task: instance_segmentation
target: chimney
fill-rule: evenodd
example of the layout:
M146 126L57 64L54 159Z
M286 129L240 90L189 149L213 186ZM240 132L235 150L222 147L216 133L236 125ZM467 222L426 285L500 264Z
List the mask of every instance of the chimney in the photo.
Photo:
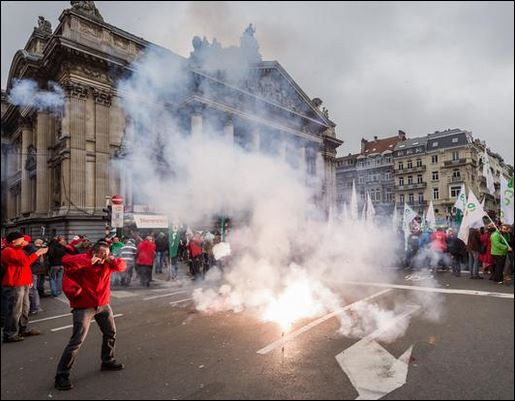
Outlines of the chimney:
M404 131L400 130L398 130L398 136L400 140L401 141L405 141L406 139L406 133Z
M369 142L366 139L362 138L361 141L361 153L364 153L366 145Z
M374 141L377 142L378 141L378 137L376 136L374 136Z

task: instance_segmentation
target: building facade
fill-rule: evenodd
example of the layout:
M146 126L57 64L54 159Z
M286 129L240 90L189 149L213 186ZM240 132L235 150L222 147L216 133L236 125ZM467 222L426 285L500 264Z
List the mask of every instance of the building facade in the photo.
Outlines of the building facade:
M131 63L148 48L157 46L105 22L93 1L73 1L72 7L62 12L57 29L52 30L50 23L41 17L24 49L17 51L11 64L6 92L2 92L2 229L18 229L33 236L83 233L94 239L104 235L103 209L112 194L122 194L129 212L136 207L130 176L119 174L109 166L111 161L122 154L127 117L122 109L117 86L118 81L131 75ZM267 150L282 156L306 174L306 182L321 182L317 202L327 213L336 201L335 149L343 142L336 138L335 126L319 98L310 99L277 61L262 61L253 30L251 25L243 34L240 47L231 51L240 51L252 57L253 80L227 84L218 70L216 77L202 69L203 54L222 51L220 45L194 38L191 58L185 59L166 49L160 49L188 64L193 83L186 101L173 111L182 122L182 128L191 135L201 135L205 126L216 126L225 137L250 151L263 151L261 143L274 144ZM16 79L33 79L43 91L52 80L64 89L64 107L58 110L18 106L9 103L9 94Z

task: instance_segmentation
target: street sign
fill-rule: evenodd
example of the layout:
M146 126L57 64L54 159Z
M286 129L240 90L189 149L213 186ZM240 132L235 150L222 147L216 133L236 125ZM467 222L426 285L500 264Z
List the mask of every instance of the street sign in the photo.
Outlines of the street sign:
M123 226L124 208L123 204L119 204L117 205L113 204L112 207L112 216L111 227L116 228L122 228Z
M111 199L112 203L112 205L122 205L123 203L123 198L119 195L113 195Z

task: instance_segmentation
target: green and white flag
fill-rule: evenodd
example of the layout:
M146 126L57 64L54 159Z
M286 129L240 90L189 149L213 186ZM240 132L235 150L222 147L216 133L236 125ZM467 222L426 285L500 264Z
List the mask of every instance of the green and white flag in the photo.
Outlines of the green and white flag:
M514 179L512 176L509 181L502 175L500 180L501 188L501 221L506 224L514 224Z
M431 199L429 206L426 219L427 219L427 223L428 227L435 231L436 227L436 219L433 204L432 200Z
M459 230L458 238L462 239L466 244L468 240L469 230L471 228L479 227L483 225L483 217L487 215L477 198L471 190L469 190L469 194L464 214L462 223Z
M486 147L486 144L483 159L483 175L486 179L486 185L488 190L490 194L495 196L495 189L494 180L491 169L489 158Z
M464 184L463 183L455 203L454 206L456 208L456 212L455 221L456 225L460 225L462 221L465 208L466 208L467 198Z
M405 203L404 205L403 220L403 228L405 240L405 249L407 249L407 240L410 234L410 225L415 218L418 214Z

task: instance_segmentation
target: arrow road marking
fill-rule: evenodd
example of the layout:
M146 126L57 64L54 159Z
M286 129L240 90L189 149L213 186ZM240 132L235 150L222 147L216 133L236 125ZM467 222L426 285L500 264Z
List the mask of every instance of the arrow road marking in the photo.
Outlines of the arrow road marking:
M336 360L351 382L360 395L356 399L365 399L374 400L379 399L405 384L407 376L409 363L413 347L412 345L397 359L379 344L375 340L391 328L396 326L400 321L417 312L421 307L417 305L412 305L408 310L391 321L387 327L377 330L368 336L362 339L336 356Z

